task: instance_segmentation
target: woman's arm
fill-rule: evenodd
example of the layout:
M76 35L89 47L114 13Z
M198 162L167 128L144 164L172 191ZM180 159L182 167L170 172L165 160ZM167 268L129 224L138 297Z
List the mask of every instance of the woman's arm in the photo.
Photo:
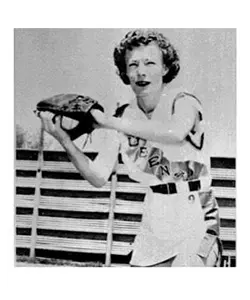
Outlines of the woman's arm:
M105 140L103 141L101 150L94 161L90 160L87 156L82 153L71 140L67 133L61 129L59 116L56 118L55 123L52 122L53 114L46 112L41 112L40 116L44 129L55 138L56 138L66 151L70 159L76 168L84 178L90 182L93 186L100 187L104 185L108 179L116 163L118 154L119 146L119 141L116 135L115 130L111 136L107 136Z
M126 118L106 117L102 112L95 110L92 111L92 114L99 124L105 128L114 129L129 135L140 137L140 138L156 142L167 144L174 144L182 142L192 128L194 124L197 113L196 109L189 103L188 99L182 98L176 102L175 113L172 118L171 121L163 122L152 120L137 120Z

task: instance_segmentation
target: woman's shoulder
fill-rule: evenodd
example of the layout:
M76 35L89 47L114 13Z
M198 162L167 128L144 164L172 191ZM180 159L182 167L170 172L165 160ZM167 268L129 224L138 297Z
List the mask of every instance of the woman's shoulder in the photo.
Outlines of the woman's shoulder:
M193 92L182 87L180 88L178 88L167 91L168 92L164 95L167 97L171 104L171 109L173 114L175 109L177 102L178 104L179 105L183 105L183 107L191 105L199 110L203 109L202 108L202 104L201 101L197 95Z
M182 86L181 87L175 88L165 88L163 92L163 97L167 97L172 99L173 100L179 99L184 97L192 99L196 99L196 101L200 102L199 98L196 94L196 92Z

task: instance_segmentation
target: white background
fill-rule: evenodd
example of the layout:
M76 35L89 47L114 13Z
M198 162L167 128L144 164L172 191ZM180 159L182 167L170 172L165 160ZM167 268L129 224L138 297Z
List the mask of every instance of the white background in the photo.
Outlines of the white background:
M249 105L248 94L249 42L248 10L243 1L211 1L207 2L199 1L177 1L173 4L155 1L151 2L130 1L122 2L92 2L87 4L80 1L77 6L73 1L45 1L41 2L29 1L8 1L8 4L2 4L1 33L2 40L1 47L1 81L2 85L1 146L2 171L1 176L2 203L1 226L1 299L168 299L228 299L247 298L249 294L249 230L249 193L248 189L249 151L248 141L249 133ZM13 28L32 27L64 28L73 27L77 28L90 27L128 27L128 22L130 27L166 27L181 28L218 27L237 28L237 96L238 100L237 109L237 262L238 268L210 269L164 269L141 269L137 268L131 269L47 268L14 268L14 218L13 214L14 184L13 180L14 146L13 138L14 126L14 88L13 81L14 73Z

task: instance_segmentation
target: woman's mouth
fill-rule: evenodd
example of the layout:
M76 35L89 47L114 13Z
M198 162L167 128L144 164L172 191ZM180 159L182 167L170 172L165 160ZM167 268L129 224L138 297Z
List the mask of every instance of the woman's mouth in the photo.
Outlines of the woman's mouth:
M137 81L136 84L137 86L144 87L150 84L150 82L146 81Z

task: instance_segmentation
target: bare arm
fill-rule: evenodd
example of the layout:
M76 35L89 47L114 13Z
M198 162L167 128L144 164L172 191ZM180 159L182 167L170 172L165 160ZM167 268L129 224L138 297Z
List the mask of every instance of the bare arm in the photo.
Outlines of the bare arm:
M136 120L125 118L106 117L102 112L95 110L91 111L93 115L99 124L105 128L114 129L129 135L140 137L140 138L162 143L169 144L169 143L173 144L182 142L193 127L196 115L196 111L194 107L183 98L176 102L175 113L170 121L166 122L162 122L153 120Z
M60 119L59 115L56 119L55 124L52 122L53 114L46 112L40 114L40 116L44 129L49 133L55 138L56 138L66 151L70 159L74 165L81 175L93 185L97 187L100 187L104 185L108 179L116 163L119 147L119 143L114 131L113 139L107 138L102 145L102 150L98 154L94 161L90 160L87 156L82 153L70 139L70 138L65 131L61 129L60 124Z

